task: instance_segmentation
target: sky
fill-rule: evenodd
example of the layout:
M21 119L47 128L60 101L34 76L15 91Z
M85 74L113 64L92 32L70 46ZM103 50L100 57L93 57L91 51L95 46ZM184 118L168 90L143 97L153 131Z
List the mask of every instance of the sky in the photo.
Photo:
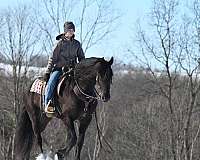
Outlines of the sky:
M119 27L114 34L114 38L116 36L114 43L115 48L114 52L114 56L118 58L128 62L130 59L127 55L126 53L129 46L132 45L133 38L136 33L136 21L140 18L146 15L150 8L151 4L151 0L114 0L114 4L116 5L116 8L118 8L122 14L122 16L120 19L120 25ZM121 38L121 36L123 37L125 38Z
M113 0L114 9L115 8L119 11L122 16L120 18L118 23L117 21L117 26L110 37L108 38L111 38L104 43L89 50L87 51L86 57L96 56L99 57L109 57L114 56L115 58L125 62L125 63L129 63L130 58L129 57L128 58L126 53L129 45L131 45L132 37L134 36L135 32L135 24L137 20L139 17L143 17L148 11L150 9L152 0L122 0L124 1L118 0ZM32 1L30 0L0 0L0 10L6 8L15 4L18 2L27 3Z

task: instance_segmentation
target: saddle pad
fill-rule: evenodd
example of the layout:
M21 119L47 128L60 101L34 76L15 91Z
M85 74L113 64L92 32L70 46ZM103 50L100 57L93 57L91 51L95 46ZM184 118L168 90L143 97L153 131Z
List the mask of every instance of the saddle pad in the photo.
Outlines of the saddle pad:
M45 91L46 82L42 80L38 79L36 79L33 83L31 87L30 92L32 92L44 95Z

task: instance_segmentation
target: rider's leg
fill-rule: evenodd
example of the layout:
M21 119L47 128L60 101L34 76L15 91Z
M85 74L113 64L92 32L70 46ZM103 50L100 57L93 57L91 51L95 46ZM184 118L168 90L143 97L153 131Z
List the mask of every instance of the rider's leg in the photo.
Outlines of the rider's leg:
M47 84L47 86L45 92L45 112L52 112L54 111L50 109L49 111L48 107L49 103L52 98L54 92L54 88L55 89L58 82L58 80L62 72L60 71L54 71L51 75L49 80Z

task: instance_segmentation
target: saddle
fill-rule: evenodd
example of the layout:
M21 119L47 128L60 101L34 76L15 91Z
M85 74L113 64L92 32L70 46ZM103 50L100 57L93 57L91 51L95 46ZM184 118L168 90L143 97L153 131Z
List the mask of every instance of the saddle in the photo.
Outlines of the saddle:
M66 75L68 73L63 73L63 76L62 74L59 80L59 82L56 88L55 88L53 96L51 101L53 106L55 107L55 110L60 116L62 112L62 110L57 98L58 96L62 96L63 94L64 87L66 86L66 81L64 80L69 79L69 75L70 74ZM43 77L37 77L39 78L35 79L31 86L30 91L31 92L36 93L40 95L41 107L41 108L44 112L45 106L44 102L45 96L45 90L47 86L47 82L43 80ZM69 83L68 80L67 82Z
M45 90L47 85L46 80L45 82L42 78L38 78L36 79L35 79L31 86L30 91L31 92L33 92L43 96L45 96ZM61 76L61 79L60 79L56 89L58 95L61 95L62 93L61 88L62 88L64 84L63 83L66 78L65 76Z

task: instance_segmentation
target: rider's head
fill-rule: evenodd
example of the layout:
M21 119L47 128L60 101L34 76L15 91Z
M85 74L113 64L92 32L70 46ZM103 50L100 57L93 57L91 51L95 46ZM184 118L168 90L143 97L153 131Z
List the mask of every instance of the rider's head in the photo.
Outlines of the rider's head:
M75 34L75 24L74 26L73 22L68 21L64 23L64 33L59 34L56 38L56 40L65 39L65 38L69 39L73 39L75 37L74 32Z
M64 32L66 32L70 30L73 30L75 33L75 24L74 26L73 22L68 21L64 23Z
M73 22L70 22L68 21L64 23L64 32L66 37L71 38L73 35L74 37L75 28L75 24L74 26Z

